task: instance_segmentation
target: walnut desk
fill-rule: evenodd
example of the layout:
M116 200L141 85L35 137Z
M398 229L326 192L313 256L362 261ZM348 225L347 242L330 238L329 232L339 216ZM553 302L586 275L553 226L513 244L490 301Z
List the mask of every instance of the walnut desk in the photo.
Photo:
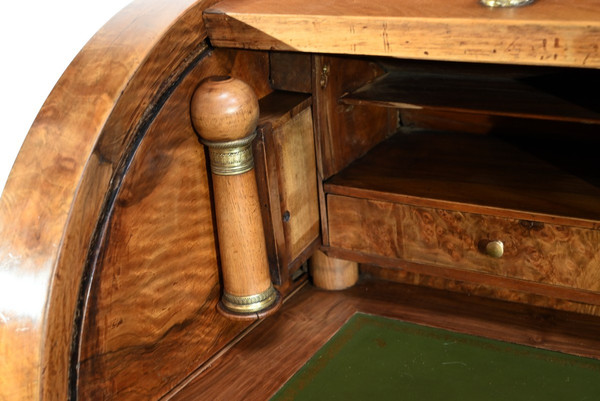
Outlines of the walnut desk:
M120 12L85 46L60 79L31 128L0 201L0 278L11 291L0 295L0 400L145 399L225 396L232 372L243 384L235 387L258 400L270 396L353 312L362 311L597 358L600 308L600 173L598 161L600 114L600 2L539 0L525 7L507 9L485 8L475 0L323 1L224 0L137 0ZM276 364L250 358L249 350L268 349ZM245 368L268 365L244 376L231 367Z

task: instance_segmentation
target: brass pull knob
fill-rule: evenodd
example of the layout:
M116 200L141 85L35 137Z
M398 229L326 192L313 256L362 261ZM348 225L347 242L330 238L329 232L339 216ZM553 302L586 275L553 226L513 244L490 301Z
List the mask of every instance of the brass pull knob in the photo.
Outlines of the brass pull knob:
M487 243L485 247L485 251L487 255L491 257L498 258L502 257L504 252L504 245L502 241L498 240L494 240Z

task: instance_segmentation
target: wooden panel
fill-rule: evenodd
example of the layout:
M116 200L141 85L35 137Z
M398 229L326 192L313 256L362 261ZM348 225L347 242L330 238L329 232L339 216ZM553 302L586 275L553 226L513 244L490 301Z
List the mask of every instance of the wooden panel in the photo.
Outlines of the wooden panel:
M599 227L600 215L600 189L595 181L569 172L578 164L586 165L586 157L571 160L572 168L565 170L530 154L509 143L487 136L449 134L417 131L412 133L400 133L378 147L325 184L326 191L338 194L472 212L593 228ZM559 154L562 147L566 147L564 140L555 142L554 154ZM597 169L587 173L597 177Z
M487 216L469 213L410 206L395 203L328 195L330 246L365 254L367 260L369 255L415 263L485 273L480 282L491 276L523 280L536 284L543 284L596 292L600 290L598 271L600 264L600 231ZM490 240L501 240L504 244L504 255L500 258L491 258L480 247ZM565 293L572 298L578 295Z
M600 67L600 4L593 0L566 3L560 0L537 1L526 7L502 9L491 9L480 5L478 1L450 0L434 0L425 2L418 0L372 2L367 0L334 3L319 1L292 0L288 1L264 0L225 0L204 14L212 44L219 46L304 51L319 53L358 54L388 56L402 58L528 64Z
M356 312L373 314L444 329L575 354L600 358L600 325L598 318L471 296L405 285L366 280L349 290L340 292L322 291L307 287L284 304L280 313L259 325L234 346L227 354L215 361L175 396L172 400L209 399L231 399L264 400L270 397Z
M430 129L439 131L484 134L492 134L502 137L518 136L522 141L535 140L539 149L550 137L561 137L564 144L571 143L571 147L575 146L579 147L578 153L588 145L582 142L597 142L597 127L592 124L584 124L547 120L505 117L459 112L449 112L426 109L404 109L399 112L403 127Z
M560 286L555 286L501 276L487 274L476 271L450 268L443 266L414 263L399 259L383 257L345 249L332 247L322 247L323 251L332 257L355 261L361 264L373 264L381 268L396 270L401 269L413 273L417 273L449 280L453 282L465 282L475 285L481 285L482 290L486 288L501 288L511 295L514 291L534 296L540 296L563 302L570 302L586 306L582 311L593 309L600 304L600 293ZM489 296L493 298L494 294L490 292ZM505 298L500 299L513 300L509 297Z
M77 308L80 285L89 272L85 272L86 261L106 196L110 196L114 177L144 119L160 103L160 99L204 49L205 30L201 22L201 12L212 1L179 0L170 2L147 0L132 2L99 31L76 57L60 79L37 116L12 170L0 202L0 328L0 398L14 400L63 400L69 397L70 351L75 331L74 321L79 315Z
M449 132L455 132L475 134L486 134L495 131L496 123L497 118L493 118L490 116L478 114L450 112L446 112L426 109L401 109L399 112L399 119L403 128L408 129L428 129ZM502 120L507 119L503 116Z
M270 63L271 69L270 78L272 89L280 90L307 93L312 93L311 77L312 75L312 57L308 54L288 52L270 52Z
M487 282L470 282L457 279L426 274L419 267L412 271L401 268L385 267L363 263L360 267L360 273L365 276L388 281L456 292L473 296L498 299L534 306L589 315L600 316L600 306L583 302L577 302L556 298L559 295L555 292L549 292L543 295L503 287Z
M277 170L267 167L276 164L273 148L272 129L268 123L257 128L257 137L253 144L253 150L258 191L266 242L267 256L271 275L274 285L281 286L287 284L288 279L287 270L283 266L285 243L283 227L283 223L279 201L279 190L277 181Z
M600 75L597 71L572 69L523 69L491 67L474 67L467 64L441 63L435 66L424 64L419 68L419 64L400 63L387 73L374 81L340 98L343 104L377 104L384 107L392 107L406 109L429 109L439 111L455 111L479 114L509 116L600 124L600 102L594 94L600 90Z
M594 291L600 290L600 230L585 229L574 227L538 223L530 221L500 218L476 214L415 207L405 207L402 219L402 239L405 252L404 259L414 262L434 264L484 272L491 274L522 279L530 281ZM490 240L501 240L504 245L504 255L500 258L493 258L485 254L481 249Z
M219 275L209 180L207 175L205 153L191 125L189 114L191 96L198 83L205 77L213 75L246 75L244 68L254 68L253 80L249 82L259 94L265 94L268 71L267 55L253 52L217 51L205 57L181 83L167 100L143 137L128 167L111 212L110 221L103 236L85 309L80 352L78 391L80 399L90 399L102 395L101 399L158 399L225 345L249 324L226 319L215 310L220 294Z
M274 132L278 160L279 184L288 258L288 264L299 256L301 252L319 236L319 226L320 222L318 206L317 185L312 116L310 109L306 109L288 123Z
M374 63L365 60L326 56L316 56L315 60L314 95L314 107L317 130L317 149L320 155L322 177L327 178L338 172L352 161L361 156L378 143L395 131L397 120L395 112L380 107L368 106L346 106L338 104L338 98L344 93L359 87L383 73L382 69Z
M258 124L259 127L268 125L270 129L276 129L287 123L291 119L311 105L311 97L306 94L278 90L271 93L267 96L262 97L259 101L260 114Z
M279 286L279 290L284 293L288 291L289 273L287 266L288 254L286 250L286 241L283 224L283 212L281 208L281 198L279 190L279 171L277 165L278 156L273 131L279 129L311 104L311 98L305 94L281 91L275 91L259 100L260 115L259 120L258 135L253 147L258 184L259 196L261 203L267 246L267 250L271 274L275 284Z
M289 269L297 266L308 258L307 249L319 238L320 232L319 228L320 220L318 204L316 166L310 97L304 94L276 91L260 101L261 110L259 137L254 149L257 156L257 170L261 184L261 201L263 205L263 217L267 226L270 264L276 263L275 276L279 279L278 284L287 285Z

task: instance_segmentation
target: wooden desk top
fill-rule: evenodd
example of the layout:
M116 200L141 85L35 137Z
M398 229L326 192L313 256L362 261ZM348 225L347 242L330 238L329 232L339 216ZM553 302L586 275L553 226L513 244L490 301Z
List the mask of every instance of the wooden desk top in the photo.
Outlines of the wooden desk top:
M600 68L600 0L582 0L570 2L559 0L537 0L533 4L518 8L490 8L480 5L478 0L350 0L346 1L306 0L225 0L204 13L211 41L216 46L326 53L357 54L419 59L569 66Z
M478 336L595 358L599 358L600 326L597 318L563 311L554 311L527 305L481 298L415 286L364 279L355 286L345 291L325 291L306 286L286 302L279 313L257 324L222 354L201 367L185 382L164 397L173 401L216 399L264 400L269 398L319 349L328 341L349 318L357 312L371 314Z

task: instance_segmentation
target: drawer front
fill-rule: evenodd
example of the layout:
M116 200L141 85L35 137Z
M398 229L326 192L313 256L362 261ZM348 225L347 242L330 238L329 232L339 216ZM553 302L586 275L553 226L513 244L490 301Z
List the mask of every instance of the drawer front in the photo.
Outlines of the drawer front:
M328 215L331 246L372 255L412 262L482 272L499 276L593 291L600 291L600 230L572 227L485 215L413 206L389 202L328 195ZM502 241L503 253L500 258L487 255L486 246L492 241Z

